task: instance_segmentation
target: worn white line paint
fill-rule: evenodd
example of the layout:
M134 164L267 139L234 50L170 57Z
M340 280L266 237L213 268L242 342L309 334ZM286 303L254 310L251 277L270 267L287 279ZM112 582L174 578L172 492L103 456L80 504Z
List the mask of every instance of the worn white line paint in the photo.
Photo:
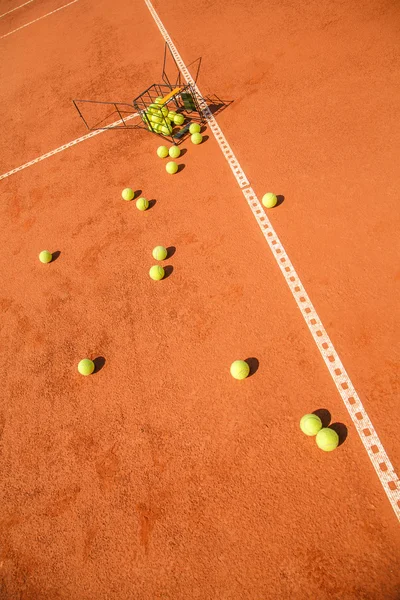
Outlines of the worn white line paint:
M38 163L42 161L79 143L84 141L112 128L122 124L123 120L119 120L107 126L107 129L96 130L89 133L57 148L24 164L5 173L0 176L0 180L4 179L28 167ZM139 115L135 113L124 118L124 121L127 121Z
M9 11L0 15L0 19L1 18L29 4L35 0L28 0L28 1L21 5L12 9Z
M72 0L72 1L38 18L16 29L0 37L0 39L3 39L32 24L53 14L77 2L79 0Z
M200 104L209 126L217 141L268 244L277 262L326 365L340 395L344 403L394 511L400 521L400 483L389 458L333 345L319 318L317 313L269 219L266 215L262 205L250 185L244 172L231 149L220 127L202 97L201 93L181 57L153 6L150 0L144 0L162 35L169 46L178 66L187 82L194 87Z

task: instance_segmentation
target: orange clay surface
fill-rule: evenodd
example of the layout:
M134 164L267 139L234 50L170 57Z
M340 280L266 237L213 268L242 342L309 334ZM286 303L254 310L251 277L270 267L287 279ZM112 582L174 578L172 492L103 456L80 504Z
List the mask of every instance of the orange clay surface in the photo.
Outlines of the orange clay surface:
M1 363L0 436L0 600L399 600L400 535L398 522L312 338L218 146L209 131L202 146L183 143L182 171L170 177L155 152L160 140L144 131L108 131L0 181ZM157 1L155 7L187 64L201 56L200 90L234 102L216 117L259 196L269 190L284 196L283 203L268 213L344 363L397 473L400 469L399 422L399 208L399 5L395 2L373 0L365 4L329 0L214 3L177 0L172 5ZM86 133L71 98L129 101L161 76L163 40L144 2L80 1L1 40L0 93L2 116L1 174ZM348 436L335 452L325 454L298 430L301 415L323 408ZM0 19L0 36L67 3L48 0L34 2ZM150 281L151 251L159 243L170 248L166 280ZM254 373L242 383L231 379L228 366L237 358L252 358ZM119 194L128 185L153 201L144 214ZM98 371L87 379L77 373L77 363L86 356L97 360ZM43 248L60 254L52 264L42 265L36 257ZM19 4L3 1L0 14Z

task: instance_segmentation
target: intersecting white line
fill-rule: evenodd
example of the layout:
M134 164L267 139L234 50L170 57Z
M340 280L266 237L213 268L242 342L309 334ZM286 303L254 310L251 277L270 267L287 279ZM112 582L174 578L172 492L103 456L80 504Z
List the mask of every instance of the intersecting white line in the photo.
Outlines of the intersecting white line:
M28 0L28 1L21 5L12 9L7 12L0 15L0 19L1 18L29 4L35 0Z
M77 144L93 137L109 129L111 129L120 125L124 122L138 116L138 113L133 113L135 114L129 115L122 120L119 120L111 124L105 129L99 129L91 132L57 148L26 163L5 173L0 176L0 180L4 179L28 167L38 163L44 160Z
M391 462L355 389L304 287L262 206L226 139L221 129L202 96L196 84L150 0L144 0L153 18L170 49L174 58L186 81L194 88L200 107L215 138L228 163L237 182L274 256L326 365L381 483L398 520L400 520L400 482Z
M70 2L34 20L10 32L0 37L0 39L3 39L32 24L53 14L77 2L79 0L72 0L72 2Z

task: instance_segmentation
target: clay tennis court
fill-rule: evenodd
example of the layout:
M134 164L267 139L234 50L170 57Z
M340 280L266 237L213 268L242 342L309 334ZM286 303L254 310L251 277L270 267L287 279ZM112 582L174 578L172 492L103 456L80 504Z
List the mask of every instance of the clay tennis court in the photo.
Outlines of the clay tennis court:
M399 245L400 62L399 47L400 9L396 2L381 0L361 4L331 0L211 3L160 2L33 0L2 0L0 14L2 141L0 150L1 396L0 417L0 600L286 600L400 600L400 516L399 371ZM129 102L160 77L165 40L154 10L186 66L201 58L198 86L203 98L216 94L227 106L214 116L251 185L242 190L229 167L210 121L200 146L184 141L180 172L169 176L156 152L161 140L145 130L110 130L68 146L87 132L72 103L74 97ZM340 433L340 447L326 454L299 430L300 417L315 410ZM316 333L308 323L267 236L274 230L311 301ZM270 190L281 197L277 207L264 212L271 225L259 225L243 192L250 188L259 198ZM149 278L153 249L159 243L169 248L167 278L156 283ZM153 201L145 213L120 197L126 186ZM253 371L247 380L235 381L228 370L235 359L248 359ZM328 334L333 366L321 355L317 333L320 321ZM77 364L84 357L94 358L98 369L89 378L78 375ZM57 255L49 265L40 264L37 254L46 248ZM35 160L65 145L58 153Z

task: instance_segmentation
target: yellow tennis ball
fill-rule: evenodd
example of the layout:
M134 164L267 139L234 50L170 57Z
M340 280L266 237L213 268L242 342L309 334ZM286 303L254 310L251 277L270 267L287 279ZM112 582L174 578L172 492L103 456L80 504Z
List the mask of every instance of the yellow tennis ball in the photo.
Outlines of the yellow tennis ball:
M165 135L166 136L171 135L172 133L172 129L171 125L161 125L159 131Z
M122 192L122 198L127 201L131 201L134 197L134 191L130 188L125 188Z
M151 122L155 124L163 124L163 118L160 116L156 116L158 115L151 114L150 117L149 116Z
M163 278L165 274L163 267L159 265L155 265L150 268L149 274L151 279L157 281L163 279Z
M180 149L179 147L174 145L169 148L169 155L170 157L175 159L179 157L181 153Z
M158 246L153 249L152 254L153 258L156 260L162 261L166 259L167 255L167 250L165 247L161 246Z
M147 210L149 206L149 203L147 199L142 197L136 201L136 206L138 210L143 211Z
M155 99L155 103L157 103L157 104L161 102L163 99L163 97L158 97Z
M172 121L173 121L175 116L177 116L177 113L174 111L169 111L168 116L168 118Z
M301 418L300 423L300 428L305 435L310 436L315 436L321 430L322 424L321 420L317 415L313 414L306 414Z
M196 123L192 123L189 128L190 135L191 134L200 133L201 129L200 125Z
M336 431L330 428L323 428L316 434L316 442L318 447L322 450L328 452L336 449L339 443L339 437Z
M78 365L78 370L81 375L87 376L93 373L93 372L95 368L94 362L91 360L86 358L86 359L81 360Z
M173 120L176 125L182 125L184 122L184 116L180 114L177 114L174 118Z
M45 250L45 251L40 252L39 257L40 262L45 263L43 264L50 263L52 260L52 254L49 252Z
M201 143L203 139L202 135L199 133L195 133L191 135L191 139L192 143L196 145L201 144Z
M176 162L172 161L171 161L166 164L166 169L167 173L171 174L175 174L178 170L178 166Z
M169 111L168 107L166 106L162 106L161 108L161 112L164 117L166 117L168 115Z
M230 370L231 376L238 380L240 380L244 379L249 375L250 369L248 363L242 360L237 360L232 363Z
M168 156L169 154L168 148L165 146L160 146L157 150L157 154L160 158L164 158Z
M267 208L273 208L277 203L277 197L275 194L271 193L267 193L263 196L262 200L262 204Z

